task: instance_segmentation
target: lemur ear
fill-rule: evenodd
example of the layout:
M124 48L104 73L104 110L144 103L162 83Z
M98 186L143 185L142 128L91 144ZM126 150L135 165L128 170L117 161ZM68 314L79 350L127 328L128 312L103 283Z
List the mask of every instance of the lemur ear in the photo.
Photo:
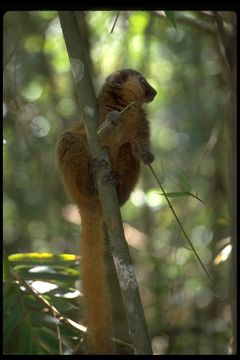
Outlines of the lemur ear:
M123 77L120 72L115 72L115 73L109 76L108 80L107 80L110 85L115 86L120 86L122 85L124 80Z

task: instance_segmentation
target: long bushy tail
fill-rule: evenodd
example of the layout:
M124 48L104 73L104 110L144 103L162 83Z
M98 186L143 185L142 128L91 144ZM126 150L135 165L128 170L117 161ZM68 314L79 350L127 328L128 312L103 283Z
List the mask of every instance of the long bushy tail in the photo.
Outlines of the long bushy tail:
M104 259L103 226L102 214L99 205L95 203L93 206L89 206L86 208L81 208L80 212L82 224L81 241L81 275L83 292L86 306L86 311L88 335L90 349L96 354L111 354L110 332L111 312L110 300L106 278L106 271Z

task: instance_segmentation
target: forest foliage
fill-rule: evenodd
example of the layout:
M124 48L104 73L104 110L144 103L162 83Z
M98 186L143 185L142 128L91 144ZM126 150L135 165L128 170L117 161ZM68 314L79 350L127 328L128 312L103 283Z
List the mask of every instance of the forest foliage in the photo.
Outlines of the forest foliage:
M140 71L157 91L156 99L146 107L151 127L151 145L155 158L153 167L193 245L210 274L214 284L214 290L180 229L162 192L148 168L143 166L140 180L129 200L121 210L126 236L134 263L154 354L225 354L230 353L233 327L231 307L235 287L231 251L234 246L234 200L232 195L234 187L235 95L236 62L235 58L236 14L232 12L192 11L120 11L86 11L83 26L85 46L89 55L89 65L96 93L107 76L117 69L132 68ZM81 293L76 289L75 282L78 277L80 226L80 219L76 207L63 191L55 160L55 144L60 133L80 119L81 115L75 91L68 57L57 13L53 11L18 11L5 13L3 32L3 136L3 197L4 279L4 352L12 354L67 354L78 345L79 337L84 340L84 328L79 329L74 321L82 314L77 314ZM118 338L127 341L125 334L117 333Z

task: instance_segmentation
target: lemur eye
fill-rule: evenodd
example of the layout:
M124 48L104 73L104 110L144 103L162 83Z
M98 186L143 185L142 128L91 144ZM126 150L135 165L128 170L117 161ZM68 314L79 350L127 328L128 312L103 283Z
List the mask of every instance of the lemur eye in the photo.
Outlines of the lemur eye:
M146 84L146 80L142 77L140 77L139 80L142 84Z

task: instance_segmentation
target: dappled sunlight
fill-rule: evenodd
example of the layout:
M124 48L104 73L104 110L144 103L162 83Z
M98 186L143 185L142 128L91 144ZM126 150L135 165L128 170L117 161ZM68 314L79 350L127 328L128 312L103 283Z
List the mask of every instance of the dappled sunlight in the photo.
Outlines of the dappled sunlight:
M138 230L132 226L126 223L124 223L124 230L127 243L131 246L138 250L145 250L147 246L147 241L148 239L146 235L142 232Z
M37 292L42 294L48 292L57 288L58 286L52 283L41 281L33 281L29 282L32 288L36 290Z
M226 261L228 258L232 250L232 245L230 244L228 245L226 245L214 259L213 263L215 264L213 265L218 265L222 262Z
M66 205L65 205L62 210L62 216L65 220L77 225L79 225L81 224L81 220L79 212L76 205L70 204Z

